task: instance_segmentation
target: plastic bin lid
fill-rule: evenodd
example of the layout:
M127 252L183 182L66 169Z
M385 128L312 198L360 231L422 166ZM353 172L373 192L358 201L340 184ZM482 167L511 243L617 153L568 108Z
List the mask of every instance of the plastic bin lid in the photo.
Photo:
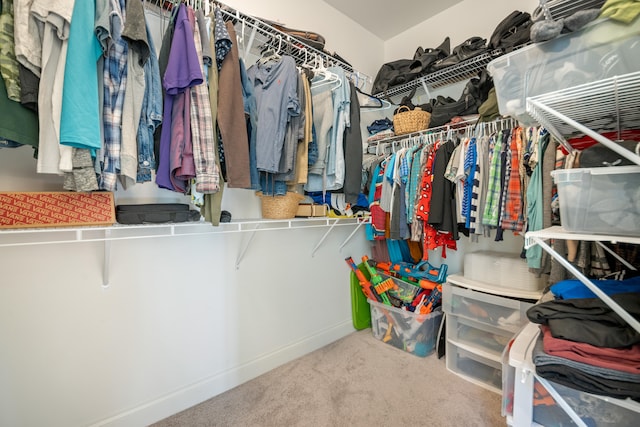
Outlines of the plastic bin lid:
M587 173L593 175L604 175L623 174L627 174L640 173L640 166L630 165L625 166L600 167L590 168L584 168L562 169L558 169L551 171L551 176L555 177L558 175L562 175L572 173Z
M527 369L532 371L536 369L531 359L531 348L534 344L540 332L539 325L529 322L520 332L516 337L511 347L509 355L509 365L510 365L517 369Z

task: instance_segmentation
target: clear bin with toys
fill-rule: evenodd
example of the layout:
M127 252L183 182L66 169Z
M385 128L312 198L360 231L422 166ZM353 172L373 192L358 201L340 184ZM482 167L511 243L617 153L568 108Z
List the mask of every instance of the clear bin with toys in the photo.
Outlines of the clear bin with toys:
M387 289L385 292L388 298L383 302L369 300L372 332L374 337L390 345L420 357L425 357L434 351L438 333L442 319L442 313L440 305L441 297L441 291L438 286L432 290L426 290L420 287L397 278L381 274Z

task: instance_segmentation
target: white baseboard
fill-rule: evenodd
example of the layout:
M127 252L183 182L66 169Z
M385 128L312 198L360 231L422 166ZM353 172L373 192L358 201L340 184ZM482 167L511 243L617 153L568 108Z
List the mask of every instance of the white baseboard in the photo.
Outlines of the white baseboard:
M249 362L185 386L166 395L91 425L90 427L136 427L145 426L158 421L200 403L267 372L283 364L309 353L333 342L355 331L350 319L311 336L306 337L294 343L268 354L260 356Z

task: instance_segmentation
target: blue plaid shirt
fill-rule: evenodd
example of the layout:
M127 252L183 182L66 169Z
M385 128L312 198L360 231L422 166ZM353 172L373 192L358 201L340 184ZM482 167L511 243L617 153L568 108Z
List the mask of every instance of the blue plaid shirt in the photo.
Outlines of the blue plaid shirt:
M103 118L104 136L104 152L101 167L102 171L99 182L100 189L114 192L117 188L117 176L120 170L120 154L122 138L122 114L127 78L127 66L128 44L121 36L125 20L125 0L118 0L114 5L115 9L111 15L111 42L105 55L103 72L104 86Z

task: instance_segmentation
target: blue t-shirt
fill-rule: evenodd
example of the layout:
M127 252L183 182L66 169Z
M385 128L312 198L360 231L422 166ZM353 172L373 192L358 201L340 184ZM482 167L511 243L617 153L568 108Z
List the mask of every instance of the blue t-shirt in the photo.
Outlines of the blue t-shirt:
M558 282L550 287L551 292L558 298L563 299L588 298L596 298L597 296L579 280L575 279L569 279ZM625 280L591 280L592 283L609 296L620 293L627 293L640 292L640 276L636 276Z

